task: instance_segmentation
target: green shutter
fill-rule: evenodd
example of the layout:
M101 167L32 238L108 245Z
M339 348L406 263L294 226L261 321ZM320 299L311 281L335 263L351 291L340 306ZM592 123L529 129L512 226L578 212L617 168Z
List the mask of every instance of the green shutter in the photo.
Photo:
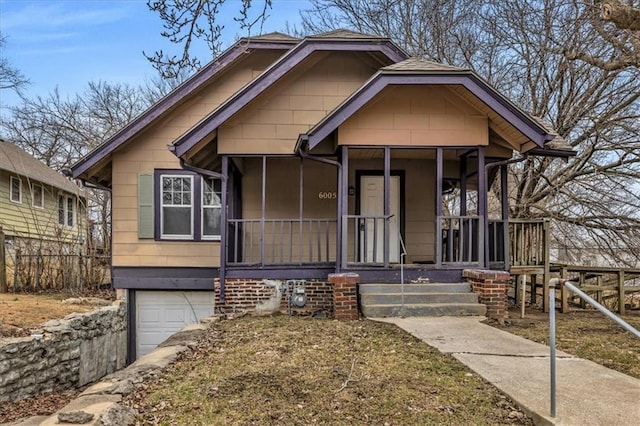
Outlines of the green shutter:
M138 237L141 239L150 239L154 238L154 209L153 202L154 198L153 181L153 174L138 174Z

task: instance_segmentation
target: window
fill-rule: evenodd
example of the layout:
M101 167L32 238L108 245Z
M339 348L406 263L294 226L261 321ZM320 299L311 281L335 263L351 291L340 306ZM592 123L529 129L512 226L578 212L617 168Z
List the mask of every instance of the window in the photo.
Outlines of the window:
M31 193L32 191L32 203L34 207L40 208L44 208L44 189L43 185L39 184L34 184L33 183Z
M161 234L162 238L193 238L193 176L189 175L161 175Z
M202 191L202 239L219 239L221 226L221 181L213 178L203 178Z
M221 201L222 189L222 184L219 179L204 177L183 170L156 170L154 187L158 189L155 193L155 229L154 234L156 239L179 240L191 240L195 241L220 239L222 205Z
M64 226L73 227L75 223L75 207L74 198L69 196L59 195L58 202L58 221L59 225Z
M17 203L22 203L22 183L20 178L14 177L10 177L10 201Z

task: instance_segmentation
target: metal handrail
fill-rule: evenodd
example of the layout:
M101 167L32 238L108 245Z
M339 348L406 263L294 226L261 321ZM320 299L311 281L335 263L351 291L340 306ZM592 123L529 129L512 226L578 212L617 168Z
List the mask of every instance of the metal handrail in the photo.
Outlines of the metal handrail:
M640 339L640 331L639 331L582 291L575 285L577 283L559 278L554 278L549 281L549 307L550 335L550 411L551 417L556 417L556 355L555 310L555 290L558 285L561 289L563 285L606 316ZM619 303L625 303L621 299Z
M404 266L405 260L407 253L406 248L401 232L400 227L398 227L398 238L400 245L401 249L400 258L400 269L401 291L401 305L404 309L405 296L404 289Z

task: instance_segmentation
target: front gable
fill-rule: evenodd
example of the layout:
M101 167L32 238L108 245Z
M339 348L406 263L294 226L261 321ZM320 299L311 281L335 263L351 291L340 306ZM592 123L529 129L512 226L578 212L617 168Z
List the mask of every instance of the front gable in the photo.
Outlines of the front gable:
M465 102L460 102L447 86L426 85L417 87L411 86L389 85L368 103L346 120L338 129L338 145L444 146L484 146L488 144L488 119L486 115Z
M491 141L503 147L522 152L544 148L546 143L557 137L539 122L506 99L471 71L412 58L382 69L306 134L301 134L298 143L306 143L306 147L311 150L330 141L340 144L387 144L382 139L391 139L393 145L447 146L486 145ZM391 96L390 101L383 106L374 106L384 96ZM373 115L367 119L363 118L366 111ZM418 107L420 102L427 102L431 104Z
M241 39L215 59L131 122L116 134L82 159L72 167L73 177L106 187L111 187L113 170L112 165L113 155L124 150L128 151L166 150L166 146L231 96L242 87L261 73L289 49L297 43L298 39L274 34L250 39ZM132 150L128 145L137 145ZM145 157L153 156L152 152Z
M341 52L348 53L370 65L376 68L389 65L406 58L406 54L399 50L390 40L382 38L374 38L360 34L359 33L334 34L338 38L322 36L310 37L306 38L295 47L288 52L261 74L244 87L174 142L173 147L174 152L178 157L188 159L196 154L194 148L199 146L203 141L214 142L219 128L252 103L259 97L269 93L277 88L294 72L311 68L325 57L329 55L333 56ZM309 85L312 91L315 86L319 91L324 89L318 83Z
M217 154L293 154L298 135L306 132L329 113L377 71L378 67L366 60L361 55L350 52L315 52L290 72L270 87L257 95L250 103L222 124L217 130Z

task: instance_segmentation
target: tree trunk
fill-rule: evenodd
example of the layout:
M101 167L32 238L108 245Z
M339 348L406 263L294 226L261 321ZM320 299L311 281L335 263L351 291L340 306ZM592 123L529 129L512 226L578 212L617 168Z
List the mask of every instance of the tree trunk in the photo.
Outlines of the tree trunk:
M629 5L624 4L618 0L605 0L602 4L601 14L603 19L611 22L620 29L628 29L634 31L640 30L640 10Z

